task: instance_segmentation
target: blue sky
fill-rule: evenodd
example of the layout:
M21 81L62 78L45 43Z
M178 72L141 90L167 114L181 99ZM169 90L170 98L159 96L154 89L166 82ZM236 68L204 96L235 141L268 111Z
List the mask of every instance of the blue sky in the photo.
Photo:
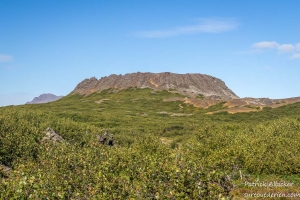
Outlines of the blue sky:
M284 1L264 1L258 0L246 1L234 0L228 1L218 0L174 0L170 1L152 0L132 0L128 1L118 0L103 1L83 0L0 0L0 106L22 104L43 93L52 93L58 95L66 95L71 92L80 81L94 76L98 78L112 74L123 74L135 72L156 72L195 73L208 74L221 79L240 97L257 97L284 98L300 96L300 27L299 23L300 15L300 1L296 0Z

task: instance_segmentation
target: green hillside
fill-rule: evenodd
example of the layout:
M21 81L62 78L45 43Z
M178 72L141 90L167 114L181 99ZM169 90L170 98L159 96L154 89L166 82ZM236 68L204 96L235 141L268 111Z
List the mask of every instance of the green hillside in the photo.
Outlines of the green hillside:
M55 102L44 104L13 106L0 108L0 164L13 168L9 173L0 169L0 199L194 199L222 199L242 196L247 191L266 192L274 188L248 187L243 183L257 181L275 181L292 183L293 187L275 188L279 192L292 192L298 190L300 182L300 114L300 102L273 109L265 108L259 112L230 114L223 112L211 115L205 113L222 109L224 102L204 109L185 104L181 101L163 101L170 98L185 97L170 91L154 91L150 89L131 88L117 93L107 90L87 96L69 95ZM51 127L65 139L64 143L41 142L47 127ZM111 147L99 144L97 137L106 129L114 135L115 146Z

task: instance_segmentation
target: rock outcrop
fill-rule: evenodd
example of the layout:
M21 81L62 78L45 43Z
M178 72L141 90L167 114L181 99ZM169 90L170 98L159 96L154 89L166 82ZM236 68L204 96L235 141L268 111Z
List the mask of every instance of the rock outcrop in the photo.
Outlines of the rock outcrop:
M217 96L223 99L235 99L240 98L228 88L223 81L217 78L208 75L200 74L178 74L166 72L162 73L139 73L133 73L122 75L116 75L114 74L107 77L103 77L99 80L95 77L88 79L83 80L82 82L78 84L71 94L76 94L87 95L107 89L111 89L112 88L116 91L127 89L131 87L142 88L150 88L160 90L175 90L182 94L193 96L200 94L206 97L211 96Z
M46 136L42 139L42 143L44 141L50 141L55 143L58 142L62 142L60 143L64 142L64 139L52 129L49 126L45 131Z
M64 96L57 96L53 94L47 93L49 94L43 94L38 97L35 97L32 101L25 103L28 104L36 104L45 103L52 102L58 100Z

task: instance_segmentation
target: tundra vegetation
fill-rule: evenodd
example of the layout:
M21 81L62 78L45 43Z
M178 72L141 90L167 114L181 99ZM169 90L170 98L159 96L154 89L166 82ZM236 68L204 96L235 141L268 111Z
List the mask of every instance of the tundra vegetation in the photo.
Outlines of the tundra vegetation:
M274 191L274 188L248 187L244 182L267 181L287 182L292 183L292 187L275 188L275 192L299 192L300 176L300 102L276 108L265 108L258 112L230 114L223 112L210 115L205 113L223 108L224 101L207 109L197 108L179 101L164 102L162 99L183 96L166 91L153 91L149 89L130 88L116 93L111 90L107 90L87 96L69 95L55 102L44 104L0 107L0 164L12 169L8 172L0 167L0 199L230 199L235 196L242 197L245 192L259 192ZM42 142L47 127L50 127L64 139L62 143ZM101 145L96 136L107 130L114 135L114 146Z

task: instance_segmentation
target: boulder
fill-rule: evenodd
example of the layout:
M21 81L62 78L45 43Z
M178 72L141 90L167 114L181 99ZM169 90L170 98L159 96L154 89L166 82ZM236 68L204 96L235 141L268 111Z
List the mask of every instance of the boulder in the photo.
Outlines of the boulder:
M105 130L104 134L100 136L101 135L97 135L97 138L101 144L104 144L102 145L106 144L110 146L111 146L115 145L113 143L113 134L108 134L108 132L109 131Z
M49 126L45 131L46 136L41 140L44 141L51 141L55 143L58 142L62 142L60 143L64 142L64 139L51 128Z
M0 164L0 177L7 177L9 174L11 170L12 169L4 165Z

